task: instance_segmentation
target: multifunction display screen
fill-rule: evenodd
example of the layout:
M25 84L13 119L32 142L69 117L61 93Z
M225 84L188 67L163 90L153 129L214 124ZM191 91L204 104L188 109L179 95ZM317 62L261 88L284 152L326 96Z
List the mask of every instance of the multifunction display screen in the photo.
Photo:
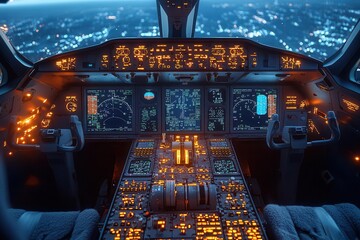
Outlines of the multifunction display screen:
M157 132L158 130L158 113L157 106L144 106L140 108L140 132Z
M225 129L225 108L220 106L213 106L208 109L208 123L207 130L210 131L224 131Z
M165 131L175 132L186 131L201 131L201 89L196 88L192 89L188 88L175 88L173 89L165 89L164 97L165 111Z
M209 105L207 111L207 123L206 125L207 131L212 132L217 132L221 131L221 132L225 131L226 123L226 118L225 120L226 112L226 106L225 108L227 96L226 92L227 92L225 88L221 87L219 88L215 87L213 88L209 88L207 91L207 100Z
M232 121L232 131L245 131L262 130L266 130L268 123L269 118L277 111L277 93L276 89L272 89L242 88L233 88L232 91L232 110L233 114Z
M139 129L141 133L153 133L159 131L159 126L160 112L158 108L158 98L159 98L158 94L159 90L152 88L147 88L140 90L139 95L137 99L136 105L137 113L139 117L138 118L137 124L139 124Z
M226 98L226 92L225 88L211 88L209 89L208 90L208 101L212 104L223 104L225 102Z
M186 132L219 132L266 131L269 118L278 111L278 90L274 88L233 87L229 89L224 86L204 88L197 87L191 88L186 86L178 88L173 87L153 88L147 88L135 93L135 89L127 87L101 88L84 88L84 103L86 107L84 125L87 133L110 133L114 134L141 133L156 133L160 131L181 133Z
M85 93L87 110L86 108L86 130L89 132L120 132L133 132L133 89L86 89Z

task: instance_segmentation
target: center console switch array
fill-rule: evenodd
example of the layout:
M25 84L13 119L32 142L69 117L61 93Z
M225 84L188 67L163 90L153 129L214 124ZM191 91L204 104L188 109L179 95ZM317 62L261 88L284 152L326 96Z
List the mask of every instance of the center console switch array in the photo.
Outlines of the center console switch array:
M171 135L167 137L164 133L160 138L140 138L134 142L116 191L112 204L101 234L103 239L265 239L264 231L232 147L231 142L227 139L204 139L196 135Z

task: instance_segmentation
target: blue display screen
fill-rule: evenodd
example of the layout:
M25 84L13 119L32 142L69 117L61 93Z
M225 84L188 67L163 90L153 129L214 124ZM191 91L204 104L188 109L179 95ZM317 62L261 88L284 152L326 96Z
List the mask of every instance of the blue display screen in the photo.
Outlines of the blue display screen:
M184 131L201 131L201 89L195 88L196 89L182 88L177 88L175 89L165 89L165 102L164 100L165 108L165 131L175 132Z
M277 112L277 90L273 89L241 88L234 88L232 91L232 110L233 114L232 123L232 131L245 131L262 130L266 130L268 123L269 118L275 113Z
M87 109L86 114L86 130L89 132L129 132L133 131L133 89L87 89L85 93L86 95L86 105Z

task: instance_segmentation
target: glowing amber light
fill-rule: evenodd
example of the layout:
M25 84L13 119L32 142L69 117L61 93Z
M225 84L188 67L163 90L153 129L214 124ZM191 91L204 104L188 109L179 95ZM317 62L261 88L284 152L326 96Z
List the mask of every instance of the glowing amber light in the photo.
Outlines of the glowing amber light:
M286 109L289 110L296 110L297 108L297 96L286 96L286 103L285 101Z
M256 52L252 52L254 53L250 54L250 59L252 68L253 67L257 67L257 53Z
M181 162L181 155L180 150L176 150L176 163L179 165Z
M281 68L284 69L300 69L302 63L300 59L297 59L293 57L287 56L282 56L281 59Z
M109 55L105 54L103 56L102 54L101 62L101 66L103 69L107 69L109 66Z
M57 66L59 70L64 71L75 70L76 60L76 58L63 58L65 59L61 59L57 61L56 62L56 66Z
M360 109L359 105L351 101L346 99L342 99L342 101L346 107L346 109L352 112L356 112L359 111L359 107Z
M229 68L233 69L240 68L244 68L247 64L247 54L245 51L244 47L243 47L239 45L234 45L234 46L229 48L229 51L230 55L228 58L228 64Z
M77 96L66 96L65 98L65 102L77 102Z
M25 92L22 98L22 101L30 101L32 99L34 91L33 93L33 90L32 90L30 91Z
M360 160L360 156L355 156L354 159L355 161L359 162Z
M187 166L190 162L189 150L188 152L188 150L185 150L185 163Z

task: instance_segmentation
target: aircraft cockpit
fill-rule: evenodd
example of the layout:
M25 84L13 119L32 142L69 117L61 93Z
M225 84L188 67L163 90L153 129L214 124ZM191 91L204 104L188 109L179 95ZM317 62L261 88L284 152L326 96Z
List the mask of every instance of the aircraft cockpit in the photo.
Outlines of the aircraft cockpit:
M218 37L203 38L195 35L197 18L203 1L156 0L159 38L114 38L95 45L58 53L35 62L29 60L19 52L24 47L14 47L7 36L8 26L0 24L0 138L2 148L0 162L3 202L0 208L1 222L7 222L0 229L0 238L7 239L272 239L357 239L360 235L360 180L360 111L359 58L360 24L355 22L344 45L327 60L320 60L289 48L283 49L260 43L250 38ZM264 13L259 10L250 20L266 24ZM115 15L104 15L107 21L117 20ZM276 13L269 13L272 20L277 18ZM36 31L43 31L41 23ZM82 34L81 39L91 36ZM308 8L312 3L304 3ZM354 10L351 14L360 14Z

